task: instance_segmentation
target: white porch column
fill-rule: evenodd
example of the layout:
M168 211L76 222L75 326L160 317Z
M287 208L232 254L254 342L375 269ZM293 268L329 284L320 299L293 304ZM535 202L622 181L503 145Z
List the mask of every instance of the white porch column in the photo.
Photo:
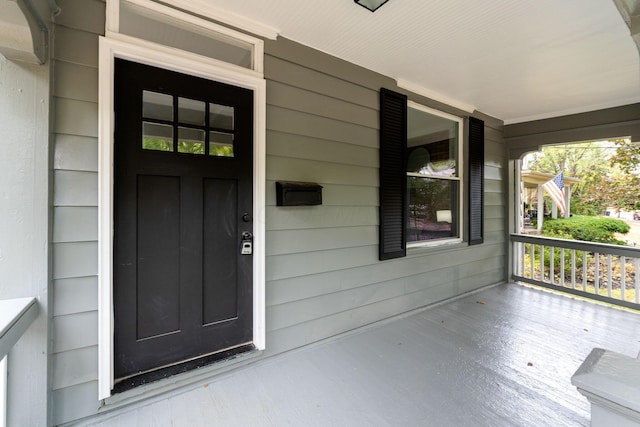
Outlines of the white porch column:
M542 186L543 185L538 184L537 189L538 202L537 205L537 230L540 231L542 230L542 227L544 215L544 198L543 194L544 190Z
M557 219L558 217L558 209L557 205L553 202L552 203L552 209L551 216L553 219Z
M595 347L571 379L572 384L577 387L579 392L587 398L591 404L591 427L625 427L640 426L640 359L633 358Z
M565 218L569 218L570 216L570 209L571 191L571 187L570 185L566 185L564 189L565 189L565 206L566 208L564 216Z

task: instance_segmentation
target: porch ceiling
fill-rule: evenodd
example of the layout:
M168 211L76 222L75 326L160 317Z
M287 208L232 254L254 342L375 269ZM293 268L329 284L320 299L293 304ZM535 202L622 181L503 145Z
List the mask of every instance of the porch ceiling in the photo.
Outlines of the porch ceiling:
M541 0L533 2L506 0L489 0L478 2L459 0L391 0L373 14L350 0L326 0L320 3L295 0L179 0L185 9L197 8L215 13L223 10L274 28L280 35L381 73L423 88L425 94L445 102L482 111L503 120L508 124L640 102L640 55L628 28L613 0ZM635 8L640 1L631 0Z

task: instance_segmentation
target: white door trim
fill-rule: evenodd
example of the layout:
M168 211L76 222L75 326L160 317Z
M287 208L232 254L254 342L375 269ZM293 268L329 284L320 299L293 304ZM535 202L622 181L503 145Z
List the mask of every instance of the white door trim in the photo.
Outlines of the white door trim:
M254 192L253 196L254 220L253 291L253 344L260 350L265 348L265 181L266 111L266 83L262 75L239 67L235 70L228 66L222 66L219 61L128 37L123 39L101 37L99 47L99 163L98 167L99 185L99 232L98 236L99 256L99 294L98 373L99 399L110 397L114 379L113 274L113 225L114 139L114 58L120 58L249 89L254 92Z

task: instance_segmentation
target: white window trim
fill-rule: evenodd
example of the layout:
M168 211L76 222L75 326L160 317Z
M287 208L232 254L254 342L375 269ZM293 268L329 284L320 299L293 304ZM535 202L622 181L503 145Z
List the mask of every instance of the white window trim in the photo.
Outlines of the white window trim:
M421 175L419 176L426 178L443 179L459 182L458 219L459 236L454 238L448 238L411 242L406 242L407 249L426 248L460 243L463 241L464 219L464 211L466 207L464 203L464 173L465 169L463 152L464 146L464 118L434 109L412 101L407 101L407 107L454 121L458 123L458 156L457 160L458 168L458 175L455 177L448 177ZM415 173L410 176L417 176Z
M249 89L254 92L254 159L253 163L254 185L253 203L254 215L253 296L253 344L259 351L265 348L265 208L266 82L261 73L229 65L221 65L221 61L120 35L108 38L101 37L99 43L99 161L98 171L99 179L99 273L99 278L98 385L99 399L109 398L114 382L114 348L113 275L113 229L114 133L114 58L120 58Z
M106 28L105 35L110 38L125 36L120 31L120 9L121 3L126 3L137 6L154 14L160 21L170 24L178 22L185 26L204 31L214 38L224 38L228 40L233 40L252 45L252 70L261 74L263 73L264 63L264 44L262 40L197 17L170 7L165 6L150 0L107 0L106 9ZM225 67L238 67L232 64L228 64L222 61L218 61L219 65ZM175 49L176 52L183 52L182 50ZM228 21L223 14L223 20Z

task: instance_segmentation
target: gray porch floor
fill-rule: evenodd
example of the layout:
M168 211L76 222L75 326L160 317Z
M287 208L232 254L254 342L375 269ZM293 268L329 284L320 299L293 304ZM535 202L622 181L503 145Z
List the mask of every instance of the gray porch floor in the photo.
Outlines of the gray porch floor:
M101 420L97 425L104 426L490 426L564 426L589 425L589 404L570 383L570 378L593 347L602 347L635 357L640 349L640 315L513 284L490 288L404 318L242 368L164 400Z

